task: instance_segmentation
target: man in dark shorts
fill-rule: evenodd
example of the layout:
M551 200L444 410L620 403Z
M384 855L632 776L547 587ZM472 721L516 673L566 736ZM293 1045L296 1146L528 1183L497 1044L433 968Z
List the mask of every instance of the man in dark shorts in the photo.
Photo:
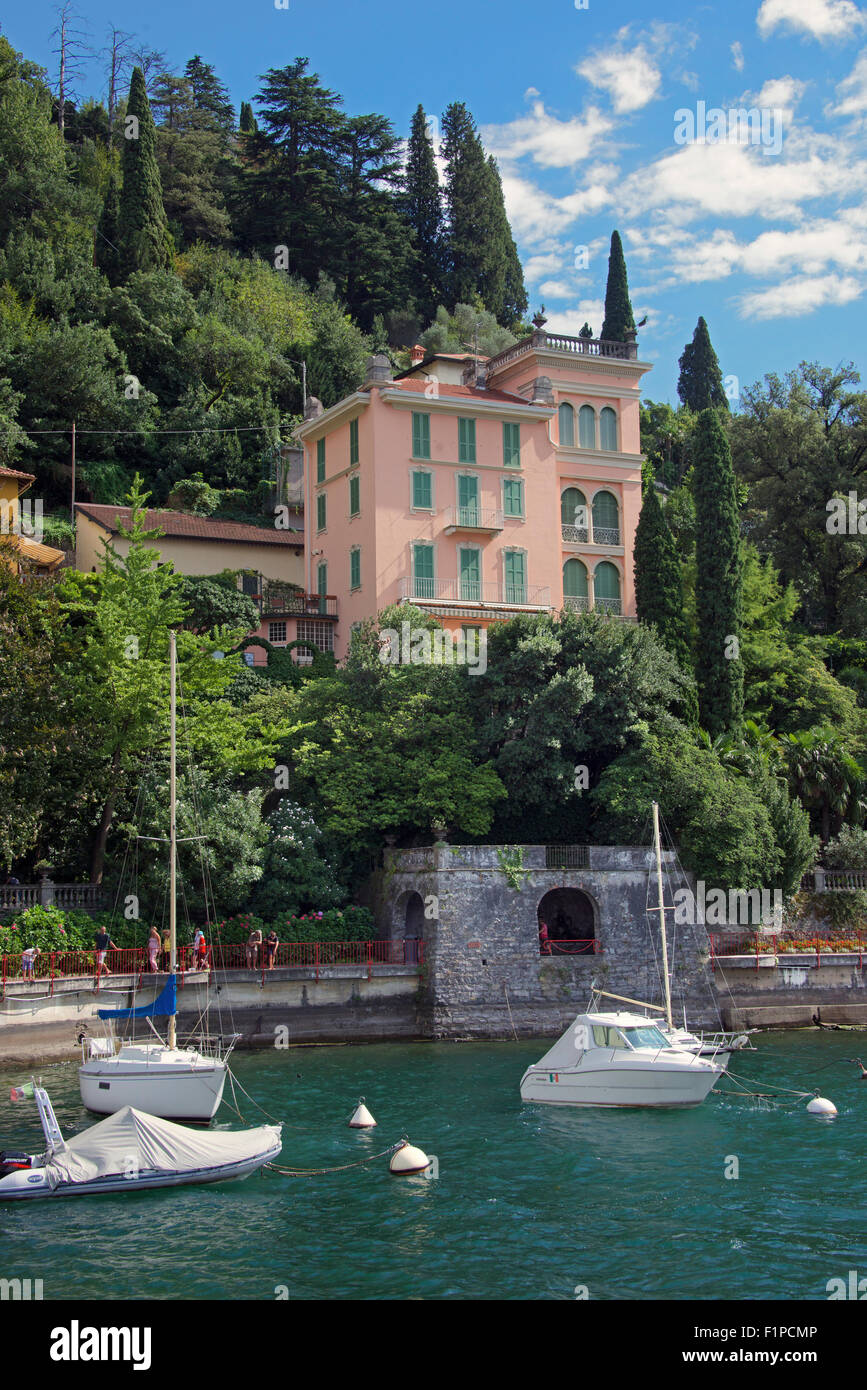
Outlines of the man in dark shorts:
M116 945L111 939L109 933L104 929L99 929L95 936L95 943L97 954L97 975L104 973L110 975L111 972L105 963L106 953L108 949L117 949Z
M276 930L272 929L265 939L265 946L267 966L268 970L273 970L276 953L279 942Z

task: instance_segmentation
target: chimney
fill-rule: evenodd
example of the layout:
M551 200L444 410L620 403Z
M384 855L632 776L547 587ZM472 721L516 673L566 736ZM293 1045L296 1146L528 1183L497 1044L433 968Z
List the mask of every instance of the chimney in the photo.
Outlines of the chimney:
M305 401L304 418L306 420L315 419L322 415L324 409L321 401L317 398L312 396L308 396Z
M368 359L365 378L364 387L383 385L393 380L390 364L387 356L383 353L376 353Z
M551 379L547 376L542 375L536 378L532 384L532 394L531 399L532 403L536 403L548 405L554 405L554 400L553 385Z
M422 345L416 344L411 349L410 358L411 366L417 366L425 359L426 351Z

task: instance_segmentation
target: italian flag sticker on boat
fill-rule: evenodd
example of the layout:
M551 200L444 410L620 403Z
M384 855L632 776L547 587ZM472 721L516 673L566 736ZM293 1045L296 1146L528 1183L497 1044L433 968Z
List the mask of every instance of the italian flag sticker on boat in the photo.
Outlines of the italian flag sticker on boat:
M553 1083L558 1082L558 1074L552 1072L549 1076L549 1081Z

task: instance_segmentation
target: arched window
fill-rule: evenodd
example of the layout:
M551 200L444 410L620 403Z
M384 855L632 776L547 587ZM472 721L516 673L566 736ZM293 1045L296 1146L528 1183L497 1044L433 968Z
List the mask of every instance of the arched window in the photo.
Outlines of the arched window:
M602 561L596 567L594 574L594 608L599 611L617 614L621 614L621 592L619 571L615 565L607 561Z
M620 545L619 515L617 500L613 494L605 490L595 493L592 504L593 526L593 543L599 545Z
M587 611L589 606L588 599L588 575L585 565L576 558L571 558L563 565L563 579L564 607L580 611Z
M563 539L574 543L587 543L589 536L589 519L586 498L583 492L576 487L568 487L561 493L561 523Z
M601 411L600 420L600 446L602 450L611 451L617 451L618 447L617 434L617 419L616 412L610 407L606 407Z
M574 447L574 409L568 402L564 402L559 407L558 418L559 444L565 447Z
M579 447L592 449L596 447L596 416L593 407L589 405L583 405L579 412Z

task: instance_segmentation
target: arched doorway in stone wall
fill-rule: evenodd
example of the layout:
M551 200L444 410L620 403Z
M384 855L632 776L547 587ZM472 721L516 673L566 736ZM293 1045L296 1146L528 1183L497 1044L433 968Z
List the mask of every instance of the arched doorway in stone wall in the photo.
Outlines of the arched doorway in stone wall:
M424 901L420 893L414 890L402 892L396 899L393 912L391 937L393 941L403 941L405 950L405 959L407 963L418 963L418 943L424 938Z
M540 950L541 955L571 955L593 953L595 945L597 909L593 899L581 890L569 887L558 887L547 892L539 902L537 910Z

